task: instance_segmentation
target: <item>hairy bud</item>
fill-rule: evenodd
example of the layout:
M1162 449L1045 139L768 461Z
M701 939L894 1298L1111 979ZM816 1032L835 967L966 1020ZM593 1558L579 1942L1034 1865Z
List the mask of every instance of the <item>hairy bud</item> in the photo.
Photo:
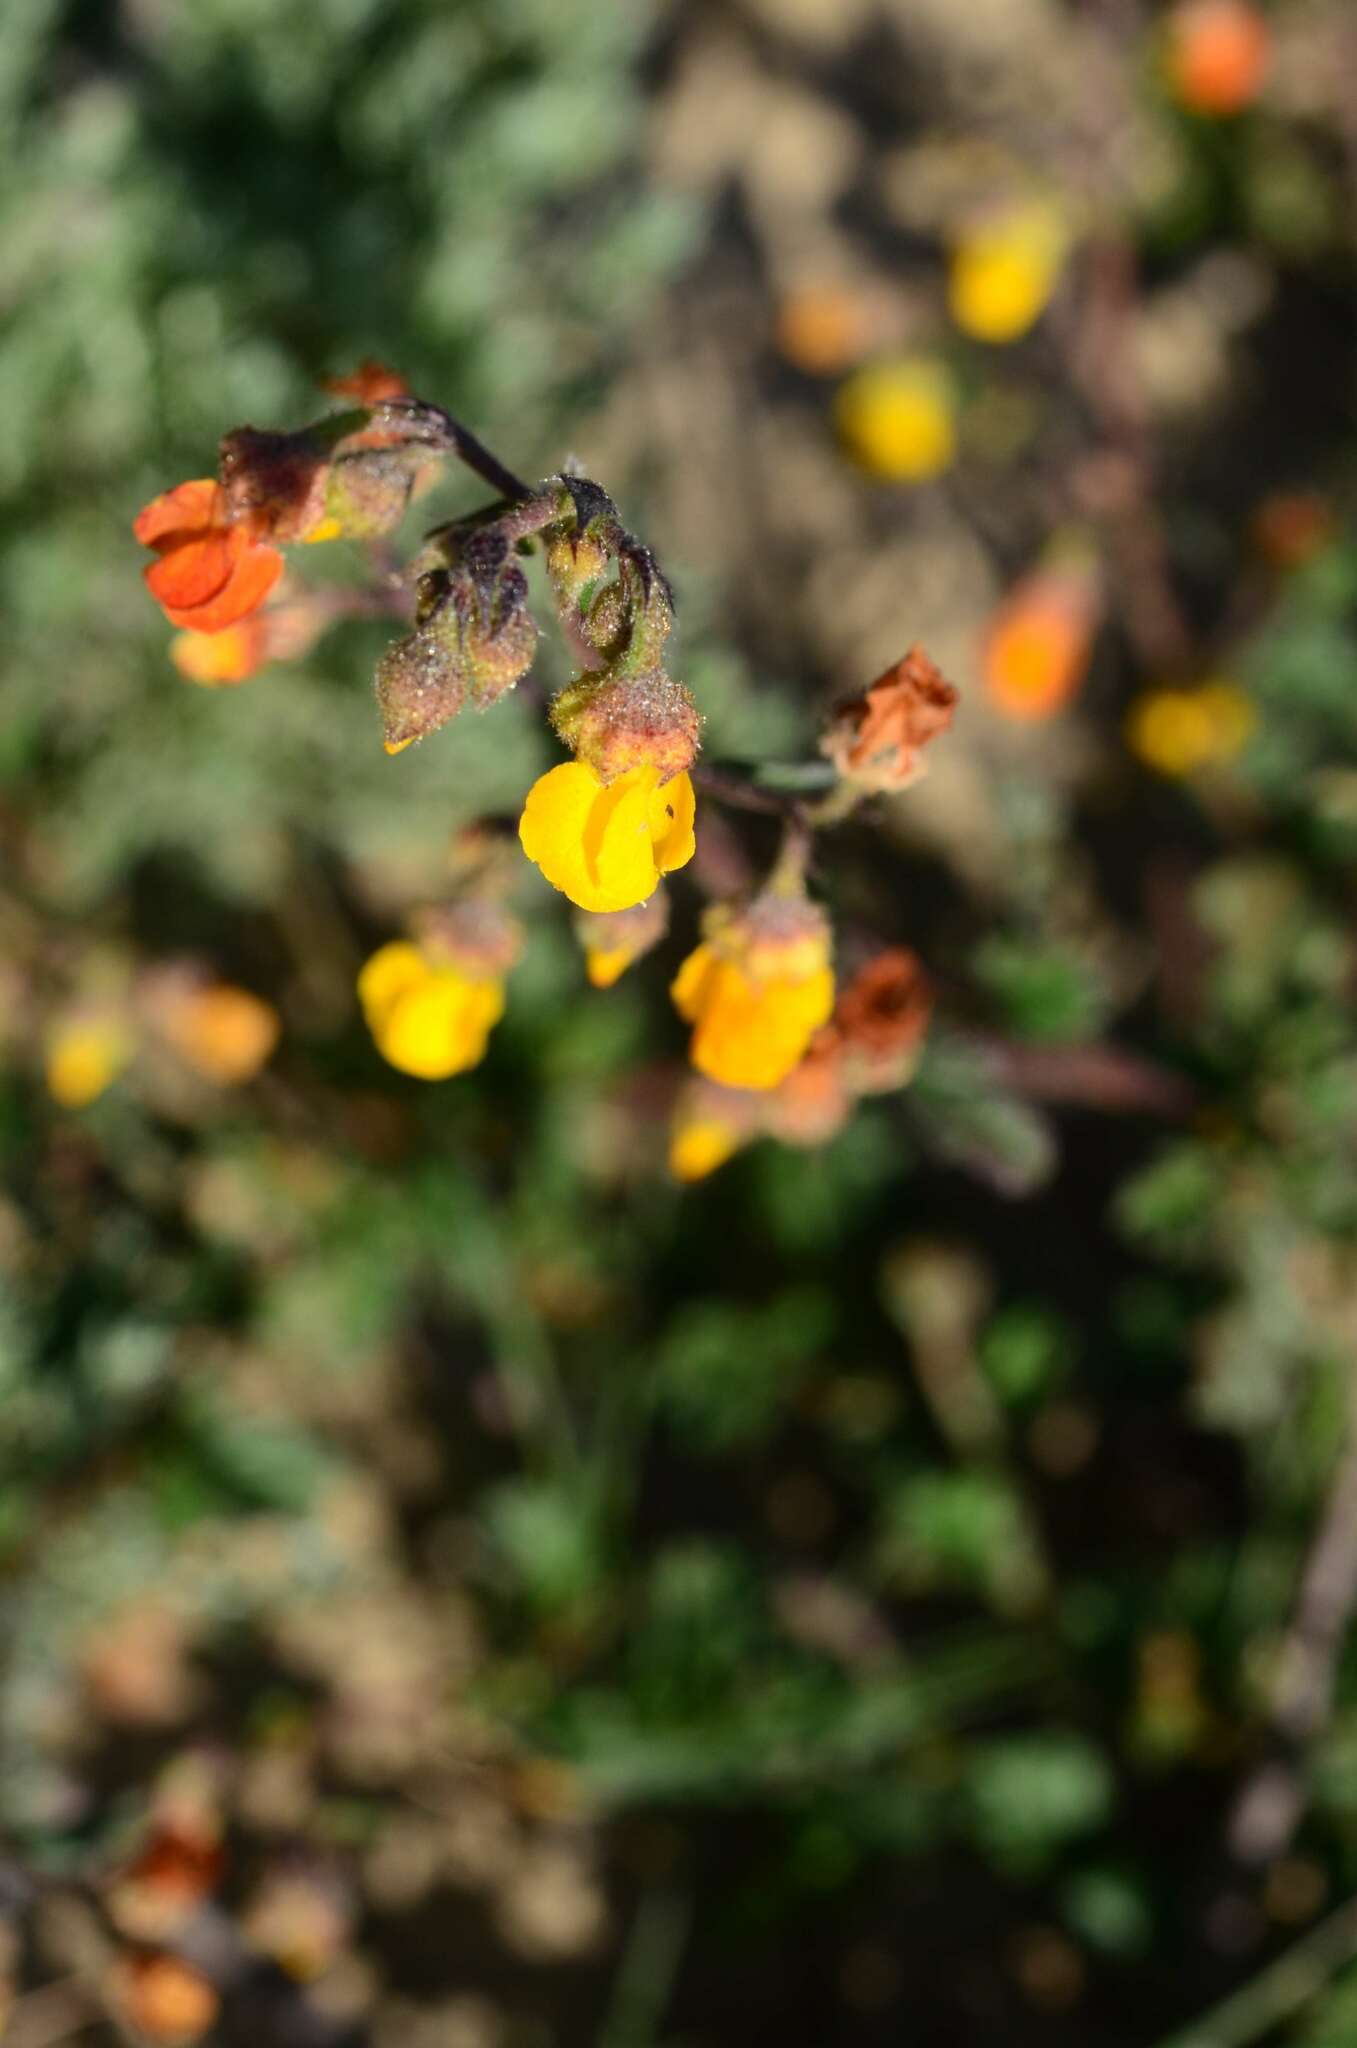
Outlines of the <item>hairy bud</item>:
M225 435L219 447L219 470L227 520L244 524L255 537L285 543L303 539L325 519L332 443L321 430L309 428L293 433L262 431L243 426Z
M379 661L376 677L376 693L382 719L384 746L392 756L446 724L461 708L466 696L467 678L458 650L434 629L420 627L388 648Z
M566 745L606 783L638 767L656 766L662 783L690 768L698 752L701 720L689 691L659 667L643 675L620 674L611 669L577 678L554 698L550 714L554 728Z

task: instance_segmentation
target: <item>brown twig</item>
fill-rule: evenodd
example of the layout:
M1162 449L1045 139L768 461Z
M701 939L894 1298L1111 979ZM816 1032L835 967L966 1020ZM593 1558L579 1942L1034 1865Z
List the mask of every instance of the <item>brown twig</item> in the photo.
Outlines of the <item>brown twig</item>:
M1357 1422L1350 1421L1348 1441L1334 1472L1297 1593L1295 1609L1275 1664L1267 1724L1267 1754L1246 1782L1235 1803L1229 1823L1229 1847L1240 1860L1251 1865L1269 1862L1286 1848L1302 1816L1307 1798L1304 1768L1305 1752L1328 1723L1332 1709L1337 1661L1357 1599Z

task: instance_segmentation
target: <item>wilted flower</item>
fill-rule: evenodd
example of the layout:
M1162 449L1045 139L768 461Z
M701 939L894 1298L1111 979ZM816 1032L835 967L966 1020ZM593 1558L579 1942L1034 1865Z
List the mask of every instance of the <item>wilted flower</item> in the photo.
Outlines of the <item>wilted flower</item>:
M922 749L951 726L959 694L917 645L858 696L837 706L819 749L833 762L841 776L867 790L882 791L907 787L926 771Z
M428 920L418 943L392 941L369 958L358 978L358 994L368 1026L383 1057L397 1069L422 1079L442 1079L475 1066L484 1057L490 1031L505 1011L504 981L520 947L521 935L515 922L494 904L470 902L453 907Z
M691 778L684 772L663 783L654 764L634 767L607 784L584 760L561 764L540 777L528 794L520 824L521 846L550 882L581 909L607 912L624 910L649 898L662 875L685 865L694 853L695 800Z
M956 324L975 339L1000 345L1018 339L1032 327L1053 296L1065 255L1068 231L1060 214L1050 203L1032 199L1003 206L970 224L957 234L949 255L948 304Z
M1180 778L1232 759L1250 739L1257 722L1252 702L1234 683L1218 679L1190 689L1162 688L1144 693L1131 705L1126 724L1127 741L1132 751L1149 766L1167 777Z
M610 987L637 960L659 943L667 931L669 919L668 897L659 886L645 902L613 913L581 912L575 919L575 933L585 953L586 971L591 985L600 988Z
M1234 115L1258 98L1270 60L1271 40L1267 22L1259 8L1248 0L1181 0L1167 18L1164 62L1169 87L1175 98L1191 112L1213 117Z
M770 888L744 908L717 907L704 920L704 941L685 961L670 991L680 1015L694 1027L689 1056L699 1072L726 1087L760 1090L774 1088L800 1060L816 1030L827 1021L833 1006L834 980L830 964L831 938L825 915L798 890Z
M915 953L897 946L870 957L840 993L831 1025L837 1056L848 1086L854 1094L887 1092L904 1085L913 1073L934 1007L931 985Z
M904 358L864 367L840 387L835 400L835 419L846 448L862 467L878 477L896 481L919 481L935 477L950 466L956 451L955 399L951 380L941 363L925 358Z
M1087 671L1099 610L1098 583L1091 566L1073 560L1040 566L1015 584L990 620L982 647L983 684L995 707L1017 722L1036 722L1056 714L1076 695Z
M132 527L137 539L155 551L158 559L143 572L147 585L172 624L203 633L215 633L249 616L263 603L282 572L283 558L276 548L253 537L244 524L229 520L223 491L214 479L197 479L161 494L143 509Z

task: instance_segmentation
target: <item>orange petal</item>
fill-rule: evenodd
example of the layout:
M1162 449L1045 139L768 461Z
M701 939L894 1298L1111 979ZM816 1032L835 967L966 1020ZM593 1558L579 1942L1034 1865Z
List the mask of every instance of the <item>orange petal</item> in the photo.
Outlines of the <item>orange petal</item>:
M247 545L231 569L224 585L204 602L191 606L171 605L162 601L162 607L172 624L205 633L219 632L251 614L264 602L280 576L284 565L282 554L269 545Z
M156 546L172 535L189 534L216 523L219 506L219 486L214 478L191 480L159 495L144 507L133 523L133 534L143 545Z
M145 580L154 597L165 609L188 610L206 603L225 588L246 543L243 534L238 529L206 528L199 534L181 539L144 570Z

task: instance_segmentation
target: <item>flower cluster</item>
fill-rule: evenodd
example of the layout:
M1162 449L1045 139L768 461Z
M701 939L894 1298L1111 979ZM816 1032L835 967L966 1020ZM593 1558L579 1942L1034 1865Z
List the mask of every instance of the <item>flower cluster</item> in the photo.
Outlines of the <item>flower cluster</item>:
M801 1147L817 1147L837 1135L859 1098L898 1090L911 1079L929 1023L933 1000L930 985L914 953L895 947L871 957L840 993L829 1019L811 1035L802 1055L767 1092L706 1077L687 1086L678 1097L671 1128L670 1169L685 1182L704 1178L751 1141L764 1135Z
M163 493L136 520L136 536L157 552L146 581L180 632L171 656L188 680L211 686L236 684L269 660L302 653L343 610L391 613L403 628L379 659L375 682L382 746L395 758L471 709L487 710L528 675L540 645L523 558L539 557L575 671L548 704L550 730L567 753L527 790L517 832L523 854L573 904L589 982L604 990L667 936L671 908L661 882L694 859L699 709L667 663L675 606L668 580L599 486L574 474L523 484L442 409L413 397L395 374L368 363L329 388L352 408L291 434L241 427L222 440L219 474ZM791 765L786 796L754 793L753 806L783 814L784 847L766 883L735 900L729 887L704 912L701 938L672 979L672 1003L689 1030L698 1107L675 1131L675 1171L694 1178L758 1128L806 1143L833 1133L858 1095L903 1083L928 1007L919 975L885 954L875 983L858 978L835 1006L832 930L803 880L812 833L873 795L905 788L923 772L922 749L950 725L957 694L918 647L832 714L817 763ZM460 849L453 901L373 951L358 976L357 997L377 1050L397 1070L429 1082L465 1072L484 1059L523 935L504 902L514 884L489 827ZM303 589L268 607L288 545L342 538L364 545L390 534L446 456L459 457L497 490L492 504L427 531L400 579L385 549L371 557L371 587L353 600ZM841 424L883 474L924 474L950 460L950 394L929 365L903 364L846 399ZM252 1072L272 1048L277 1020L256 1015L245 992L220 989L180 1003L162 1033L204 1073L225 1082ZM54 1055L52 1089L69 1102L92 1099L127 1056L121 1038L101 1026ZM737 804L748 772L716 770L712 787ZM795 794L798 788L822 793L818 808Z

